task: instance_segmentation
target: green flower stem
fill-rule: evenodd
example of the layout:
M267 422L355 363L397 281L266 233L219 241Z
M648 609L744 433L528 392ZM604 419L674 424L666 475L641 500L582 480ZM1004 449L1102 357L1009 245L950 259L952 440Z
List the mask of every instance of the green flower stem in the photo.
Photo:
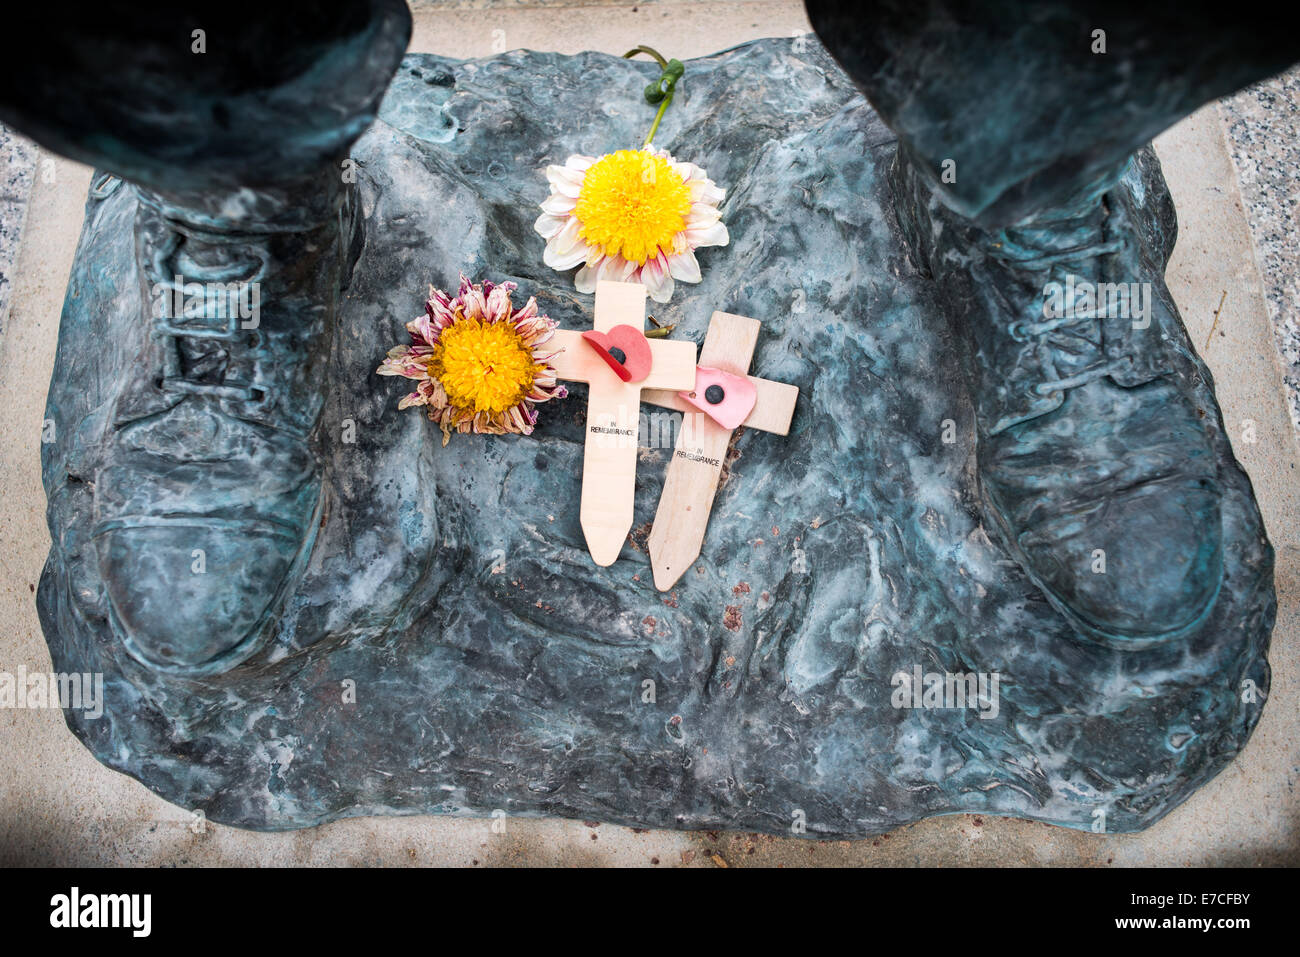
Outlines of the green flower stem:
M640 53L644 53L654 58L662 70L667 70L669 65L667 60L660 54L652 48L645 45L638 45L637 47L624 54L622 58L631 59Z
M661 121L668 107L671 103L673 99L673 92L670 90L665 96L661 103L653 123L645 140L642 149L651 145Z
M624 54L624 58L631 58L643 53L652 57L660 67L661 75L645 88L644 97L648 103L659 107L652 126L642 148L650 146L667 109L674 99L676 83L684 73L684 65L677 59L666 59L654 49L642 44Z

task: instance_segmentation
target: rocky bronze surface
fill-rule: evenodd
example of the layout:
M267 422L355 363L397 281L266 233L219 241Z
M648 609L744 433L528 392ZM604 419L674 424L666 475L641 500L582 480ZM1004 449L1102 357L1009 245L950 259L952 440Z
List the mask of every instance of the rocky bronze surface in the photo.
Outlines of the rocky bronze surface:
M517 52L474 62L408 55L390 88L377 124L353 147L365 240L338 313L317 451L324 463L324 504L315 549L268 645L241 666L200 680L164 676L137 663L112 636L92 523L103 408L130 377L146 308L133 250L134 189L93 193L65 305L48 414L56 426L43 460L53 546L37 599L56 669L105 673L105 716L66 711L72 729L96 756L174 802L239 827L291 829L349 815L391 813L558 815L646 826L786 831L802 820L809 836L864 836L935 814L970 810L1122 832L1151 824L1221 769L1246 744L1268 688L1267 644L1273 621L1272 558L1250 487L1225 439L1210 377L1175 317L1165 319L1175 387L1204 413L1217 463L1225 579L1211 614L1193 636L1151 649L1117 650L1080 638L1028 579L983 514L976 484L974 415L942 306L945 284L919 275L904 251L885 174L894 153L893 136L814 40L764 40L691 63L657 140L723 185L731 246L700 253L705 278L653 313L698 342L715 308L764 321L751 372L802 389L789 438L742 431L734 440L700 561L667 596L654 590L641 526L611 568L591 564L577 519L584 390L544 408L534 437L454 437L449 446L421 414L395 410L403 386L372 373L421 306L427 283L453 287L459 274L515 282L566 328L589 328L592 301L544 266L532 223L546 191L545 164L639 144L653 112L640 97L655 68L606 56ZM998 696L970 707L900 707L895 674L997 674ZM1175 229L1172 206L1150 155L1124 178L1153 259L1167 259ZM652 518L677 417L646 406L636 513Z

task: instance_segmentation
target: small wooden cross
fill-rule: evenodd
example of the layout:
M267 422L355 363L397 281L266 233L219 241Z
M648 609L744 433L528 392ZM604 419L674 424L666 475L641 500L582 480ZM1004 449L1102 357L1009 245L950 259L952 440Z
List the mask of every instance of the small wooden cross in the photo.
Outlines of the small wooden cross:
M700 365L696 387L683 396L676 391L648 389L641 396L647 402L686 413L668 469L648 545L656 587L667 592L699 555L731 435L738 425L785 436L789 431L799 390L796 386L747 375L761 323L751 318L714 311L700 355Z
M596 288L593 330L587 333L556 329L552 342L564 350L550 360L559 378L589 384L581 500L580 522L592 560L599 566L609 566L617 559L633 523L640 408L643 389L691 390L696 376L696 344L685 340L649 340L644 337L646 287L640 284L599 281Z

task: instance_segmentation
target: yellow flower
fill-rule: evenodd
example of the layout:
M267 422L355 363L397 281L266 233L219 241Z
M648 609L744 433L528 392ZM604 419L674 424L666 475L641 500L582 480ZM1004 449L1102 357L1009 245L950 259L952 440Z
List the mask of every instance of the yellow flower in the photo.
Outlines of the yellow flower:
M662 248L673 250L676 237L684 231L691 204L688 186L663 157L639 150L623 150L601 157L586 173L573 214L581 224L580 237L607 256L620 255L641 266Z
M523 309L515 312L509 295L517 287L513 282L472 284L464 275L456 298L431 287L425 314L407 324L412 344L395 347L377 370L380 375L401 376L417 381L416 391L401 399L399 409L421 404L427 408L429 418L439 424L446 446L452 429L460 432L531 434L537 419L535 404L568 395L548 361L557 353L543 347L559 324L538 312L536 300L531 297Z
M717 207L725 195L698 165L676 162L667 151L646 147L639 150L622 150L597 158L571 155L563 166L553 165L546 170L551 190L534 229L547 240L544 261L553 269L564 270L584 264L574 278L577 291L591 293L599 279L644 283L654 301L667 302L671 297L675 281L700 282L701 274L694 250L703 246L726 245L730 239Z
M430 375L439 379L452 405L492 413L502 412L526 398L531 388L536 372L545 368L534 361L532 351L512 328L502 323L483 323L473 319L451 325L443 332L429 362Z

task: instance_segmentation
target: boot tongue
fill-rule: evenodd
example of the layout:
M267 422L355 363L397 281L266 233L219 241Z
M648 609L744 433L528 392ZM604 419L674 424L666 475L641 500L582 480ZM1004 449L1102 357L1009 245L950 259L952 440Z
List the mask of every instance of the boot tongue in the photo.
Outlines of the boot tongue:
M186 338L176 340L181 363L181 376L187 380L198 384L219 385L223 384L227 376L230 359L229 351L221 344L212 340Z
M1001 246L993 252L1001 259L1026 270L1026 276L1042 282L1037 296L1038 314L1025 316L1026 324L1050 324L1054 326L1037 334L1052 352L1051 359L1059 379L1073 376L1096 364L1104 355L1103 323L1099 317L1098 284L1106 281L1103 256L1107 250L1103 226L1107 213L1103 205L1091 200L1054 212L1050 220L1045 217L1007 229L1000 234Z

